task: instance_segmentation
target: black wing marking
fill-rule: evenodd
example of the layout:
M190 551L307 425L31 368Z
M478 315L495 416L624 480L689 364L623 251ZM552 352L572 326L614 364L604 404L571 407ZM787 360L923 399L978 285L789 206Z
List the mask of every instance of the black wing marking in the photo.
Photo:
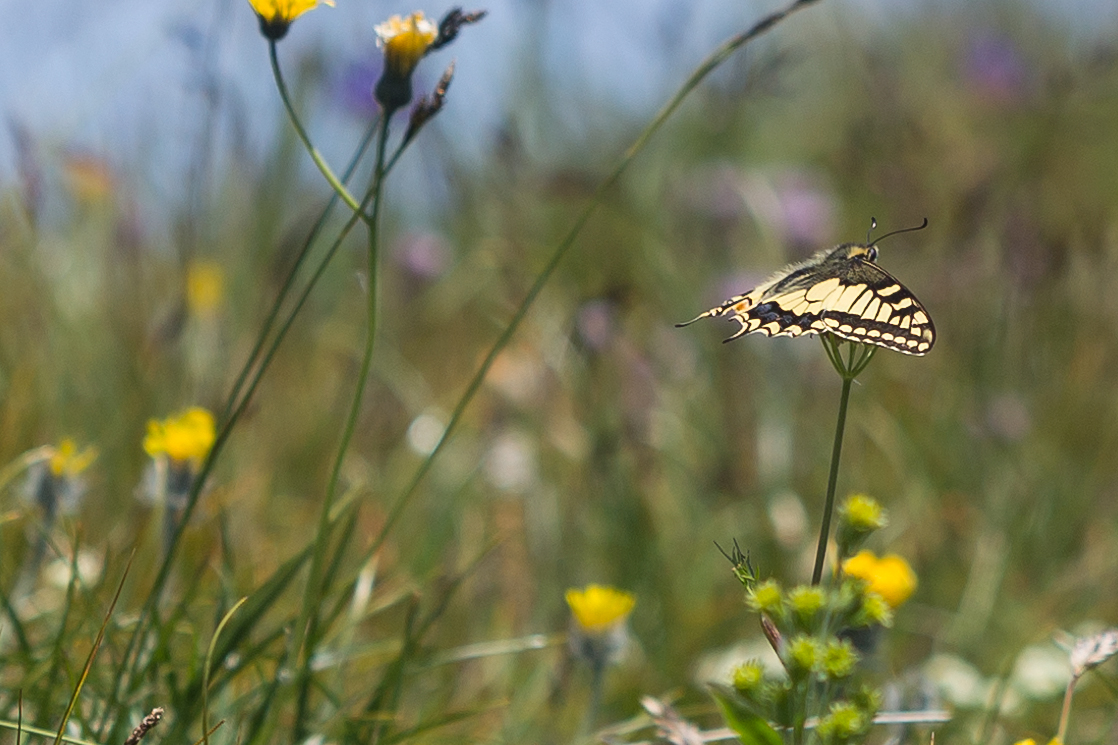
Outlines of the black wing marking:
M785 269L748 293L736 296L681 325L687 325L705 317L726 316L738 322L741 329L724 341L730 341L745 334L758 333L768 336L797 336L828 332L845 339L881 346L910 355L922 356L930 350L935 340L935 330L929 314L911 292L884 270L865 258L860 246L843 247L821 252L804 263Z

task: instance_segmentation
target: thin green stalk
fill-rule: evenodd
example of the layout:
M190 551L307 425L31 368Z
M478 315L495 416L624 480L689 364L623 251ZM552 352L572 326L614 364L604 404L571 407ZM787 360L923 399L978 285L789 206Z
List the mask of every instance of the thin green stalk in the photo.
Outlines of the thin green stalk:
M137 679L137 668L140 663L140 641L145 635L153 613L161 598L170 573L175 552L206 482L234 427L247 407L284 338L344 239L364 214L363 210L353 212L326 253L284 322L277 330L267 351L261 359L239 401L219 429L212 447L195 477L189 497L152 586L125 649L98 727L98 739L104 739L104 729L118 698L120 687L130 680ZM372 196L371 188L363 202L363 209L369 206ZM358 154L349 170L356 166ZM250 371L251 364L246 363L245 371Z
M818 585L821 581L834 504L834 497L836 488L850 391L853 379L848 377L844 377L840 399L838 416L832 452L830 471L824 510L823 520L821 525L812 580L812 585Z
M557 268L590 218L597 210L607 193L619 180L631 163L686 98L704 79L737 50L764 33L796 11L819 0L796 0L789 5L764 17L748 29L726 41L712 52L692 73L623 154L611 171L599 185L589 203L576 219L570 230L558 244L504 330L490 349L456 405L446 427L435 446L420 465L407 486L390 509L384 524L367 552L367 556L375 555L459 424L466 409L479 390L493 363L514 335L538 296Z
M280 345L311 292L344 239L359 219L369 221L365 211L372 198L372 188L360 206L356 203L337 179L313 146L294 111L279 67L274 42L270 46L270 57L277 86L294 128L337 196L350 206L353 212L313 275L288 317L278 330L268 351L261 360L246 390L245 382L252 370L253 360L257 357L299 267L313 241L313 237L325 222L331 202L316 223L295 265L290 272L255 344L253 352L240 373L226 404L227 415L217 434L214 443L196 475L186 504L155 579L130 636L98 725L98 739L103 739L121 688L128 681L136 679L141 659L141 643L168 580L175 552L205 484L236 423L247 406ZM368 143L367 134L345 173L346 181L355 169ZM240 401L234 405L236 394L243 391ZM385 126L381 123L370 130L379 131Z
M330 513L340 480L341 470L360 415L361 407L371 370L376 332L378 299L379 235L378 230L390 118L390 112L384 112L378 137L372 188L371 219L369 223L368 260L367 315L366 339L354 397L346 420L321 510L314 553L309 571L301 617L295 632L295 649L303 648L293 742L303 740L305 716L308 704L312 672L311 667L318 634L318 607L323 592L321 572L328 544Z
M828 484L811 585L818 585L821 581L834 507L834 501L850 392L853 381L866 367L876 352L877 347L842 341L829 334L823 334L821 339L829 359L843 381L831 460ZM848 344L847 359L843 360L841 344Z
M248 377L257 361L282 306L293 286L295 278L334 207L341 197L334 191L316 221L309 231L297 256L284 280L258 335L250 354L239 373L226 400L221 418L223 422L228 420ZM342 183L348 182L380 127L379 117L371 123L364 134L351 160L342 176ZM348 234L348 229L344 229L341 236ZM351 222L350 227L356 222L356 218Z
M290 121L307 151L325 179L344 202L356 213L360 214L368 224L372 224L372 219L365 215L361 206L348 191L331 169L312 142L294 110L278 61L276 40L269 38L269 56L276 85Z

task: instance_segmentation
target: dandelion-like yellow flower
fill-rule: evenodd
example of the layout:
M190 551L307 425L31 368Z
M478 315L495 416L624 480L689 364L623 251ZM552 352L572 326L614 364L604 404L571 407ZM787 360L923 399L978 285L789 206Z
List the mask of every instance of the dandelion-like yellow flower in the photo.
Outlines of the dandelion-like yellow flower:
M209 452L215 440L215 422L213 414L201 407L192 407L161 421L149 420L147 433L143 441L143 447L146 453L154 459L164 455L174 462L200 462Z
M93 463L99 455L95 447L89 446L79 451L75 442L70 438L64 438L52 452L49 462L50 473L56 478L73 478L79 475Z
M248 0L251 6L258 16L262 33L267 39L278 40L285 36L289 26L296 18L322 4L334 6L333 0Z
M412 98L411 77L418 63L438 37L438 30L435 24L420 12L415 12L405 18L396 15L375 27L379 46L384 50L385 70L374 91L377 101L389 111L393 111L408 103Z
M894 609L900 606L910 597L917 587L917 577L908 563L900 556L891 553L879 559L872 551L864 550L843 562L842 569L846 575L859 578L868 583L867 590L878 594Z
M393 73L402 77L410 76L421 59L435 40L438 32L436 25L421 12L417 11L405 18L395 15L374 28L378 41L378 45L384 49L386 63Z
M215 316L224 299L224 276L221 266L215 262L209 261L193 261L188 268L186 286L186 295L187 305L192 315L204 318L211 318Z
M577 623L581 630L588 634L594 635L606 632L623 623L631 613L636 603L636 597L631 593L600 585L591 584L580 590L571 587L566 593L566 600Z

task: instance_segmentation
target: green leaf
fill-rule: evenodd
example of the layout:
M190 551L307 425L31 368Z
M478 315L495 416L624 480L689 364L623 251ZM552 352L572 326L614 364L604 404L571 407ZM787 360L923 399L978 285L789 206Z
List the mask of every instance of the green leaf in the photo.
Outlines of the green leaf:
M729 686L718 684L710 684L710 690L729 728L735 732L743 745L783 745L783 739L762 717L750 710L739 694Z

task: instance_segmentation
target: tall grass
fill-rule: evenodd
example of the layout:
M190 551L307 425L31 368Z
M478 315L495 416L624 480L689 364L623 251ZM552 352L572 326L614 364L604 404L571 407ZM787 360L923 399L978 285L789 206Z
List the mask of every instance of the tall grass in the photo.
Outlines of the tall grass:
M816 342L745 338L723 348L718 324L684 333L671 327L794 259L863 234L870 214L892 228L929 216L930 228L883 246L880 263L905 281L931 311L940 334L934 352L920 361L882 352L852 388L838 492L868 491L893 517L877 546L905 554L921 581L879 652L878 675L955 707L936 742L1001 742L1054 735L1064 685L1043 685L1052 633L1114 624L1118 613L1116 417L1118 310L1110 287L1118 264L1118 64L1105 44L1089 45L1022 9L928 14L865 36L844 9L825 3L784 23L715 82L702 84L625 172L576 158L553 164L521 146L550 134L527 130L550 105L547 89L517 100L505 137L485 165L466 169L432 132L452 136L470 106L450 89L447 108L412 146L448 171L454 209L419 231L403 231L391 198L384 204L376 351L331 510L321 508L361 365L367 321L367 246L361 229L331 248L348 214L343 205L327 216L296 277L324 268L226 443L169 565L162 597L141 615L158 575L162 526L151 506L136 498L146 463L140 444L146 420L196 402L219 413L330 191L283 175L283 140L270 163L237 163L199 216L212 240L192 255L148 231L123 178L79 182L75 168L112 170L114 163L49 162L69 177L64 208L36 212L21 183L4 185L0 207L0 462L68 436L99 447L80 502L51 525L21 496L22 474L0 496L0 718L43 730L57 732L133 547L138 551L65 733L84 741L119 742L157 705L168 712L151 736L192 743L222 719L210 742L282 742L296 729L345 741L570 741L582 729L592 684L586 668L566 664L564 588L599 580L636 593L628 656L608 672L596 727L638 716L640 695L677 692L685 715L713 726L716 711L700 686L722 660L741 661L734 644L762 639L714 542L736 539L762 573L793 584L810 578L840 385ZM1115 730L1112 672L1081 681L1066 741L1106 743ZM190 262L205 258L223 271L223 304L210 314L188 305L185 292ZM483 363L491 366L423 479L415 477ZM30 592L19 586L21 570L45 530L49 549ZM309 612L318 620L313 654L301 661L293 645ZM948 663L973 676L976 693L968 699L943 671ZM608 110L619 122L609 141L635 141L639 126ZM308 608L305 576L317 551L321 584ZM506 345L487 363L485 354L516 317ZM309 683L297 723L299 664Z

